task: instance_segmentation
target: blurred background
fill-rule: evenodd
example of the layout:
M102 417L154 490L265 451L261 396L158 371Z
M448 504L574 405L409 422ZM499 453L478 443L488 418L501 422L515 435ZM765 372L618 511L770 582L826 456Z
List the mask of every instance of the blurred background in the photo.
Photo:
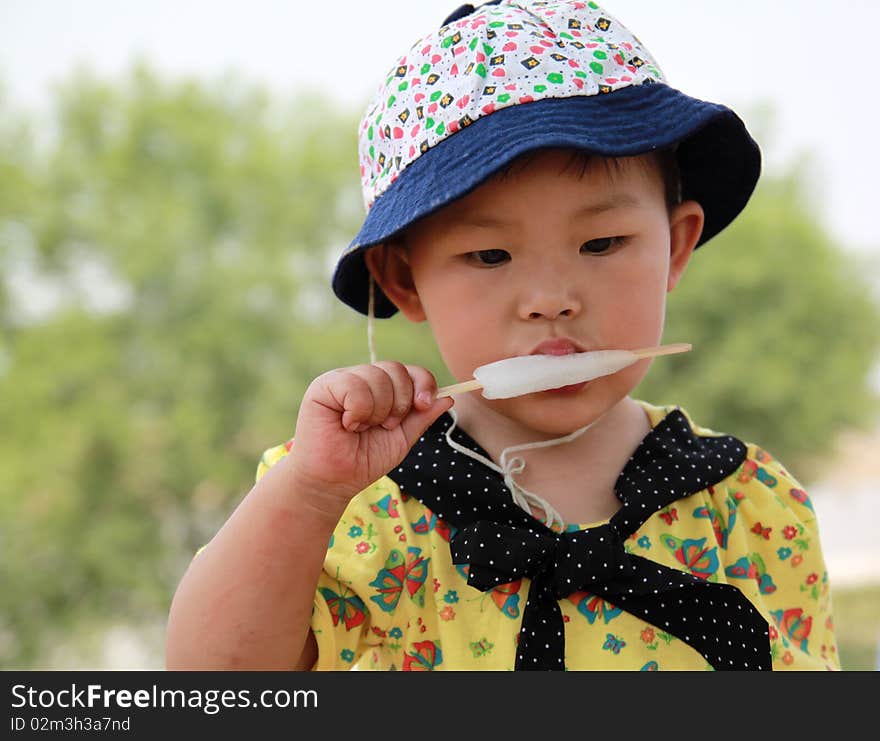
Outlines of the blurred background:
M260 453L291 436L301 395L312 378L329 368L368 361L365 319L335 301L328 284L331 266L362 220L356 152L356 122L379 79L422 33L440 24L457 2L389 0L362 2L224 2L0 0L0 578L0 667L34 669L162 669L165 620L174 590L195 550L210 539L250 487ZM880 234L876 210L880 156L871 136L880 108L866 77L880 6L867 0L761 2L609 0L608 10L636 32L658 59L672 86L735 107L764 148L764 177L739 221L699 252L670 301L665 342L691 341L694 352L657 363L636 395L654 403L679 403L704 425L760 443L799 477L814 499L831 581L843 668L875 669L880 638L880 546L874 527L880 481ZM441 384L452 382L426 331L397 317L377 323L377 354L434 368Z

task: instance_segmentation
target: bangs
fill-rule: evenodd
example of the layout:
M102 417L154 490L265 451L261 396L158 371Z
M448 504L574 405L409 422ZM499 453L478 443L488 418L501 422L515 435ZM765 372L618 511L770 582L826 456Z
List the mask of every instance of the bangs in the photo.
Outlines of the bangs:
M664 186L664 193L667 209L671 210L681 202L681 178L676 152L677 146L632 157L602 157L583 150L568 150L569 158L559 173L572 172L580 178L584 177L596 167L602 167L609 178L613 178L621 173L626 166L635 161L645 174L650 174L653 168L660 173ZM494 176L503 179L526 169L541 152L552 151L547 149L538 149L521 155L500 169Z

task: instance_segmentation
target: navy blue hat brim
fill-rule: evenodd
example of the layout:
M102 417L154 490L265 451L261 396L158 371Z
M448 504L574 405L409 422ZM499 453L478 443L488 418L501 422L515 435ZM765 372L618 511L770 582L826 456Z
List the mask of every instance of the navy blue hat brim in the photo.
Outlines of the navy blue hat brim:
M482 117L437 144L412 162L372 206L360 231L337 264L331 283L335 294L345 303L365 315L368 309L369 273L363 258L365 250L390 239L408 226L473 190L524 153L545 148L574 149L605 157L635 156L676 146L681 179L682 199L699 201L705 212L705 223L698 247L720 232L742 211L754 191L761 169L761 152L740 118L727 107L693 98L662 83L632 86L604 94L545 99L504 108ZM386 319L398 310L376 285L374 315Z

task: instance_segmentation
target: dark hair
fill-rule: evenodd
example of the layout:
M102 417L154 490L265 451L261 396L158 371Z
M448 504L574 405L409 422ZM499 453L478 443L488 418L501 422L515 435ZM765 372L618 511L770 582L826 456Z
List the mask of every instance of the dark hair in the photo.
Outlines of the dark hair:
M663 180L667 209L670 211L681 202L681 188L680 171L675 147L650 152L639 161L648 166L652 161L656 165ZM625 161L635 159L631 157L602 157L583 150L570 150L570 158L563 169L564 171L572 167L580 167L579 177L583 177L589 169L599 163L609 171L619 172ZM535 150L521 155L500 169L496 174L503 178L515 170L528 164L540 150Z

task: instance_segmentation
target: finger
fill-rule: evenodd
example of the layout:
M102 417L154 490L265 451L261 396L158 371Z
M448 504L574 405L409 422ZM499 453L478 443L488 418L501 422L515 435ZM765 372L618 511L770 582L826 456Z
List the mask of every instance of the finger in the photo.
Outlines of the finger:
M375 365L383 369L390 376L393 386L393 401L391 410L387 419L380 424L387 429L393 429L399 424L401 419L409 413L413 405L414 391L414 383L406 367L402 363L395 361L378 361Z
M371 426L370 420L376 415L376 393L369 379L352 369L333 373L328 376L326 387L332 401L328 406L340 414L340 422L345 429L354 432L361 432Z
M438 386L436 379L433 373L421 366L415 365L405 365L406 368L413 381L414 387L414 404L416 408L425 411L432 408L436 394Z
M388 417L391 412L394 402L394 383L387 371L377 365L366 364L352 367L348 372L364 380L368 385L373 396L373 408L369 418L361 421L370 426L381 425Z
M414 408L402 421L400 426L404 433L408 447L412 447L424 433L441 415L453 406L455 400L451 397L446 397L433 400L427 409Z
M341 424L347 431L358 431L359 426L367 424L374 411L374 394L369 382L361 376L349 370L328 373L324 381L326 391L332 403L331 408L341 413Z

